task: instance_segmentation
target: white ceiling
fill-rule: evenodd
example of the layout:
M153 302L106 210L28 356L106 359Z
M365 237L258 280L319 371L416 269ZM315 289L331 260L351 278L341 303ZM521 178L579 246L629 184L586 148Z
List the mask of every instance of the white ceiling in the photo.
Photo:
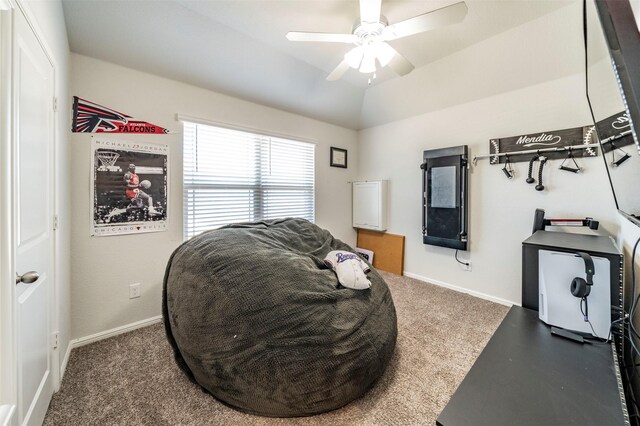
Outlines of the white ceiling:
M358 1L343 0L224 0L204 1L182 0L148 1L62 0L71 50L77 53L184 82L251 101L354 129L360 129L363 123L372 124L370 120L363 120L363 102L368 85L366 75L350 69L341 81L329 82L324 79L340 61L351 46L331 43L312 43L290 42L284 36L289 31L350 33L359 13ZM390 42L394 47L418 68L493 36L566 6L568 1L546 0L466 0L470 12L462 23ZM454 3L459 0L383 0L382 13L393 23ZM390 79L400 78L387 69L382 69L372 85L378 85Z

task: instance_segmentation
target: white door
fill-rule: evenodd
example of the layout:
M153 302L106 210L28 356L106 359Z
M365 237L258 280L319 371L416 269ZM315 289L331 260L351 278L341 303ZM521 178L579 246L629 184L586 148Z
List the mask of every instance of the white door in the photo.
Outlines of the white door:
M53 67L35 35L19 8L14 9L13 66L14 179L14 208L15 266L16 273L25 276L24 281L31 281L36 277L27 273L34 270L39 276L33 283L17 283L15 295L18 381L18 420L20 424L38 425L42 423L53 392L51 365L53 320L52 303L54 287L53 270L53 99Z

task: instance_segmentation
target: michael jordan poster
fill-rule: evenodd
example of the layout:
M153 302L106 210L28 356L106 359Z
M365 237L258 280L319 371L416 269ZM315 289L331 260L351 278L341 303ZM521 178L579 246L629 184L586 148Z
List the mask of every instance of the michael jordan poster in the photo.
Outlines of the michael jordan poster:
M162 231L167 230L168 182L168 159L169 149L168 145L92 138L92 216L91 236L103 236Z

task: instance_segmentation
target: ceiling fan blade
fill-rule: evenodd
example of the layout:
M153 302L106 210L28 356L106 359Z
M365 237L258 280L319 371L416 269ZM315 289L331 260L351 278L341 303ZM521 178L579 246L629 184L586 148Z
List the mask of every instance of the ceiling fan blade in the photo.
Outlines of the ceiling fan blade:
M329 81L334 81L339 80L350 67L348 62L347 59L343 59L343 61L327 76L326 80Z
M395 53L390 61L388 65L394 72L401 76L403 76L411 72L415 68L413 64L410 62L403 56L394 49L390 47Z
M381 9L381 0L360 0L360 18L361 22L373 23L377 23L380 19Z
M301 32L289 32L286 34L286 38L291 41L321 42L349 43L354 43L357 41L357 37L352 34L339 34L323 33Z
M468 9L464 1L447 6L385 27L382 34L384 40L387 41L393 40L445 26L461 22L467 14Z

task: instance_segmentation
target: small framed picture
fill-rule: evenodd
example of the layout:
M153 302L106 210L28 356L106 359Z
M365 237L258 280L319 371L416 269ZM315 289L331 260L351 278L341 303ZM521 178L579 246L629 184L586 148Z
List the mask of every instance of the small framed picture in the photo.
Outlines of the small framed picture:
M347 151L348 150L334 147L330 147L330 166L333 167L347 168Z

